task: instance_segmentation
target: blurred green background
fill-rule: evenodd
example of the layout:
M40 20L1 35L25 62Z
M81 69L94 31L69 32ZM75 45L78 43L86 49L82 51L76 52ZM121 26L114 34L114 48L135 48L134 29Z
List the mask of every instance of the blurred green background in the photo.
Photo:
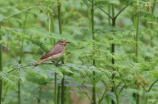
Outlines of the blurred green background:
M158 8L156 0L74 0L0 0L0 19L1 25L0 34L2 38L0 42L2 49L2 57L3 71L0 72L0 77L3 81L2 94L2 104L83 104L145 104L158 104L157 100L158 98L158 83L158 73L157 68L158 64L158 53L157 20ZM53 47L59 39L63 39L72 42L66 46L66 51L63 57L59 59L59 63L64 63L63 65L57 67L49 61L45 64L38 65L37 67L33 66L45 53ZM112 44L115 45L115 53L112 52ZM94 6L94 14L92 14L93 11L92 6ZM112 58L115 62L115 64L111 62ZM94 103L94 94L96 99ZM94 30L91 29L94 25ZM60 9L58 8L61 3ZM63 33L59 32L60 29ZM93 89L95 89L95 94L94 93ZM61 24L59 21L60 18Z

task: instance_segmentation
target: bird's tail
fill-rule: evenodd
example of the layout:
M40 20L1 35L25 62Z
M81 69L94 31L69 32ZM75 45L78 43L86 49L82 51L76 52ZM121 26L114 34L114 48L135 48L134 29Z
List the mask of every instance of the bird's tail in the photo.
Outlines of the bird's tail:
M45 58L33 65L35 66L39 64L48 59L48 58L49 57Z

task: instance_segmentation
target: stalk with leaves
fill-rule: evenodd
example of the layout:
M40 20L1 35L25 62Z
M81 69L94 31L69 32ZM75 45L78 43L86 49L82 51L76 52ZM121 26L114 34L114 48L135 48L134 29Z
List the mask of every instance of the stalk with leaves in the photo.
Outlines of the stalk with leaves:
M2 69L3 67L2 54L2 44L0 44L0 72L1 72L4 70ZM0 104L2 103L2 79L0 79ZM2 36L1 29L2 22L0 20L0 42L2 40Z
M21 45L20 49L21 47L20 52L20 58L18 63L21 64L22 64L22 60L24 53L23 55L23 50L24 46L23 48L24 40L22 37L21 41L22 39L21 44ZM18 104L21 104L21 84L19 79L18 82ZM26 12L24 21L23 26L23 32L25 32L26 22L27 18L27 14Z
M122 2L120 1L126 2L123 0L115 0L111 2L110 0L103 1L93 0L83 0L88 8L88 16L89 24L87 21L86 14L84 14L86 11L83 4L83 8L77 8L81 5L76 4L80 1L74 1L70 0L66 1L58 0L62 4L64 8L62 16L64 20L68 18L72 20L65 23L63 29L65 29L64 34L61 35L57 33L51 32L51 26L54 25L51 20L47 25L47 21L43 22L43 17L42 20L42 25L39 29L36 25L39 25L38 17L36 22L32 21L31 20L30 16L28 16L27 23L31 21L31 25L33 25L33 27L35 22L35 28L27 29L25 33L21 32L21 30L16 27L17 25L6 23L11 28L1 27L5 33L3 40L10 39L9 35L16 39L26 39L26 42L34 44L42 48L46 52L48 51L43 43L49 44L51 40L52 45L54 41L58 39L63 38L67 39L67 35L68 36L75 42L80 44L75 44L75 47L72 52L75 58L69 59L70 63L67 63L62 66L57 67L43 63L37 67L31 66L28 62L23 62L22 64L16 63L10 67L7 66L7 63L2 62L5 66L3 70L6 70L7 72L2 71L1 74L3 81L4 96L3 99L8 99L11 95L12 88L5 86L6 80L10 79L12 75L17 77L16 71L22 71L24 70L30 72L27 70L35 71L33 76L29 75L33 79L38 79L33 83L36 85L37 80L42 77L50 79L55 79L55 86L54 95L53 99L55 104L63 103L67 103L69 98L67 93L76 93L80 96L81 100L83 101L81 93L84 93L87 97L85 100L94 104L100 104L104 103L111 104L123 104L126 99L127 103L135 103L135 100L132 95L136 90L135 94L142 94L139 96L141 100L142 98L144 104L147 104L155 100L157 96L152 92L156 91L158 79L157 66L158 61L157 56L157 38L155 34L157 34L157 28L154 24L154 30L146 27L148 26L144 26L143 18L150 17L146 21L152 18L151 14L144 12L144 8L140 14L142 23L138 33L137 32L137 19L135 22L135 27L131 26L131 21L130 17L133 12L129 8L125 15L120 16L121 12L124 11L127 5L121 9ZM38 96L38 103L52 103L52 87L48 88L48 84L42 84L41 89L37 93L39 94L30 95L31 97ZM29 44L26 49L28 57L33 57L34 62L34 55L37 54L37 48ZM63 78L61 82L62 86L57 89L56 85L57 81L57 74ZM7 57L6 59L4 58L3 60L9 63L7 59L13 59L10 53L5 53L3 57ZM78 90L74 89L72 92L68 91L69 88L64 87L68 85L73 86L77 86ZM71 78L72 83L67 83L67 79L66 72L70 72L74 74L67 77ZM96 8L100 8L104 13L108 15L109 21L107 22L104 15ZM136 44L136 35L134 34L139 34L137 38L138 38L139 42L139 52L136 53L138 41ZM45 99L43 96L44 92L50 92L50 98ZM58 19L59 23L59 29L61 25L61 18L60 22L58 16L54 16L54 20ZM76 60L81 56L84 65L81 65L80 60ZM89 54L89 50L95 50L94 55ZM134 11L135 15L134 15L138 20L138 11ZM39 16L49 17L49 19L51 15L42 14ZM33 100L26 98L25 102L33 102ZM76 74L86 76L86 77L79 78L79 76L75 76ZM13 43L19 44L14 41L10 40L8 43L12 44ZM121 20L117 23L120 27L115 26L118 20L117 16ZM108 10L107 14L105 9L107 4L108 4ZM80 55L82 50L87 54ZM25 90L21 86L21 93L23 90L25 95ZM133 82L138 81L139 87ZM49 30L44 28L49 24ZM20 14L17 12L13 16L17 19L16 14ZM17 54L17 50L13 50L11 51ZM119 2L117 7L114 2ZM89 78L90 78L91 83L89 88ZM30 88L27 93L32 93ZM90 94L88 89L93 89ZM120 22L124 19L128 22ZM17 48L17 49L21 48L21 43ZM25 80L27 84L31 80ZM25 12L22 9L20 12L21 13ZM141 60L141 61L136 62L136 59ZM5 104L8 100L3 100ZM70 6L70 2L74 4ZM32 13L32 9L28 11ZM109 26L105 26L106 23L108 25L109 22ZM16 80L13 81L17 82L19 78ZM90 27L86 28L88 24ZM89 45L91 46L85 46L85 44ZM134 55L135 60L132 59ZM21 65L23 64L28 64L30 65ZM95 87L97 86L101 88L101 89ZM157 23L155 22L149 22L151 23ZM9 52L10 52L10 48L8 48ZM39 56L42 53L38 53ZM14 71L16 73L10 73ZM73 83L74 81L74 85L70 85ZM127 97L123 95L129 95ZM15 103L12 100L11 103ZM132 6L135 7L134 3ZM19 61L17 57L16 60ZM47 64L52 64L51 62ZM111 87L113 89L111 92ZM106 90L103 92L104 88ZM52 80L49 82L52 83ZM139 103L139 100L136 101ZM38 0L42 2L44 1ZM39 10L35 10L34 12ZM117 15L117 11L119 11ZM74 26L78 26L77 28ZM0 41L1 43L4 41ZM37 75L37 71L39 72ZM35 74L36 78L34 78Z
M58 15L59 29L59 33L62 34L62 30L61 17L61 1L59 0L57 0L57 7ZM64 98L65 94L64 95L65 88L64 84L65 80L64 73L63 71L63 77L61 81L61 104L64 104L64 100L65 102ZM62 64L64 64L63 58L62 60ZM58 93L59 93L59 92L58 91Z
M136 28L136 34L135 39L136 43L135 50L135 62L138 63L138 41L139 33L139 29L140 15L140 9L138 8L137 22L135 23L137 23ZM139 104L139 94L136 94L135 92L134 96L136 100L136 104ZM134 82L137 83L137 82L138 81ZM136 83L136 85L137 85L137 84ZM139 90L139 87L138 88Z
M151 11L151 14L154 14L156 4L156 0L154 0L153 5L153 7ZM152 44L153 36L152 34L151 37L150 42L152 48L153 46L153 42ZM152 29L154 28L152 23L150 26L151 30Z
M92 33L93 37L92 35L94 41L95 41L94 30L94 0L92 0L91 4L92 2L91 11L91 29ZM92 98L93 102L91 103L96 104L96 86L95 75L95 71L93 71L93 81L92 79L93 86L92 90L93 94ZM95 62L96 62L94 58L93 62L93 66L95 66ZM93 50L95 50L95 46L93 43Z
M124 8L119 11L117 15L115 15L114 6L114 4L111 5L112 9L112 17L109 13L108 11L108 14L105 10L104 11L102 7L99 7L104 13L108 15L108 16L112 21L112 25L113 27L116 26L116 20L117 18L121 13L129 4L124 7ZM117 104L119 104L119 92L118 94L117 89L114 81L112 81L113 83L112 92L114 92L116 97ZM111 48L111 53L114 54L115 52L115 45L116 44L112 43ZM113 63L111 64L115 64L115 61L113 57L111 62ZM115 79L115 75L113 73L112 79L114 80ZM115 104L114 100L112 100L111 103L114 104ZM113 70L114 71L115 71L114 67Z
M52 6L53 2L51 1L50 0L47 4L47 8L48 6L52 11L51 14L49 11L48 14L48 25L49 23L48 27L49 33L50 31L55 32L54 27L54 21L53 14L53 9L52 8L54 7ZM55 71L54 76L54 104L57 104L57 74ZM54 46L55 44L55 39L50 38L52 39L50 39L52 45Z

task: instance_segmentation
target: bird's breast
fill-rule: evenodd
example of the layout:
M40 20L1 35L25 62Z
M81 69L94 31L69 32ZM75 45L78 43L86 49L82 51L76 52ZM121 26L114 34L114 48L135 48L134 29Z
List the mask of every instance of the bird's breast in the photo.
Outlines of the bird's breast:
M53 55L48 58L49 60L52 59L56 59L60 57L64 54L65 50L65 46L63 50L63 51L57 54Z

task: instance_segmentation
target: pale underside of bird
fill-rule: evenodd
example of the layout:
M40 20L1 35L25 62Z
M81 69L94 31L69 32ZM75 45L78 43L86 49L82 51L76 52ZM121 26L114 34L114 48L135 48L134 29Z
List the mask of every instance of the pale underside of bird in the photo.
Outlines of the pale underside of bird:
M43 62L43 61L50 60L53 62L53 60L54 60L62 56L63 56L63 55L65 52L65 46L67 43L71 43L69 42L68 42L65 40L59 40L55 46L48 52L46 54L40 58L42 60L33 65L35 66Z

